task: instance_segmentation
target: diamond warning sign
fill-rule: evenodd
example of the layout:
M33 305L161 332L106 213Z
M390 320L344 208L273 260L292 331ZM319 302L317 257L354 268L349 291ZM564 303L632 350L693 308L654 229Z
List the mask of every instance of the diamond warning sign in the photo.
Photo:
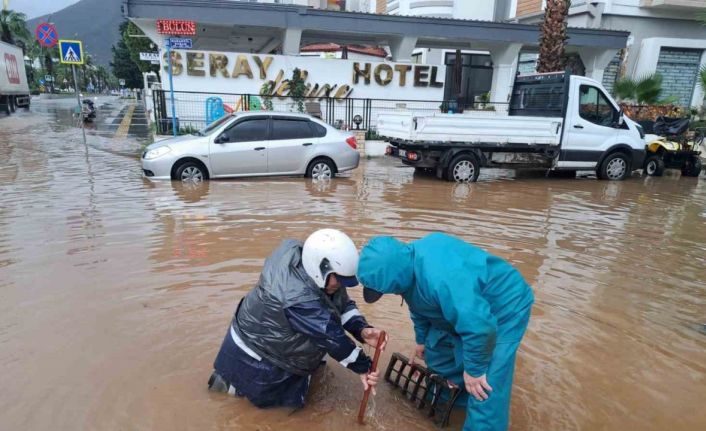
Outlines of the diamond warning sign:
M84 62L82 47L81 41L71 40L59 40L60 58L61 63L68 64L83 64Z

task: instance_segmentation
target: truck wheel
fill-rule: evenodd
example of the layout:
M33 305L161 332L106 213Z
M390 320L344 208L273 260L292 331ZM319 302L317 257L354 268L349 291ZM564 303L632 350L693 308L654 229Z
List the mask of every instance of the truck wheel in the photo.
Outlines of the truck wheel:
M480 170L480 165L475 155L471 154L461 154L454 158L448 167L447 174L447 178L449 181L460 182L476 182L478 178Z
M664 172L665 168L665 164L663 159L658 155L650 155L645 162L644 169L644 173L649 176L662 176Z
M10 96L8 97L9 101L10 112L12 113L16 112L16 101L14 96Z
M702 162L698 156L693 156L682 168L682 175L689 177L697 177L700 175L702 168Z
M3 110L8 116L11 114L10 107L10 97L8 96L3 97L5 98L0 99L0 107L1 105Z
M601 164L596 175L601 179L606 180L618 181L626 179L631 172L629 160L626 154L620 152L616 152L607 156Z

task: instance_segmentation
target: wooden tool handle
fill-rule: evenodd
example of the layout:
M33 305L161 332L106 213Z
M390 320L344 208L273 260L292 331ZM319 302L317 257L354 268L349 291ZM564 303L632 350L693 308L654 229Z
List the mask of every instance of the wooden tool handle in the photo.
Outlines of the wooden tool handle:
M372 363L370 372L376 371L379 358L382 350L382 346L386 338L386 332L382 330L376 344L376 348ZM365 423L364 419L370 393L372 389L370 386L364 393L363 398L360 405L358 416L358 423L362 425Z

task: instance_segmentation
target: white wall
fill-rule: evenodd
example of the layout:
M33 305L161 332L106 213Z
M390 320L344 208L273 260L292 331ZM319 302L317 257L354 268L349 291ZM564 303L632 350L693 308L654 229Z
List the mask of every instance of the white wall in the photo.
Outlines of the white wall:
M471 1L455 0L454 5L453 17L460 19L490 20L494 20L495 0L475 0Z
M433 17L442 17L462 19L494 20L495 0L453 0L450 6L448 0L396 0L400 7L392 13L400 15L411 15Z

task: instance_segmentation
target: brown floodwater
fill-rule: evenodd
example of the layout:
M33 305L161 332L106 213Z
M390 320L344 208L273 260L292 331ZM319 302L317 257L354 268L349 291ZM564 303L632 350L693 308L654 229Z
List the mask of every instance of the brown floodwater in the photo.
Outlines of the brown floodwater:
M410 240L436 230L457 235L511 261L535 288L536 302L527 334L519 352L512 404L511 430L705 430L706 421L706 180L669 175L662 178L634 177L618 184L587 178L568 180L487 170L476 185L457 185L418 175L389 159L366 160L351 175L321 184L298 178L221 181L192 186L144 181L136 156L141 143L131 138L114 139L89 133L89 145L84 148L79 132L50 120L52 113L36 111L0 120L0 430L282 430L358 430L355 418L362 390L356 376L331 363L316 376L307 406L301 411L255 409L248 401L206 391L212 363L237 302L253 286L265 257L285 238L304 238L316 228L333 227L346 231L360 247L373 235L387 234ZM432 430L436 428L385 383L370 405L369 430ZM391 351L410 352L414 346L408 312L397 298L385 298L373 306L361 304L359 289L351 290L370 322L391 332L391 343L381 362L385 366Z

